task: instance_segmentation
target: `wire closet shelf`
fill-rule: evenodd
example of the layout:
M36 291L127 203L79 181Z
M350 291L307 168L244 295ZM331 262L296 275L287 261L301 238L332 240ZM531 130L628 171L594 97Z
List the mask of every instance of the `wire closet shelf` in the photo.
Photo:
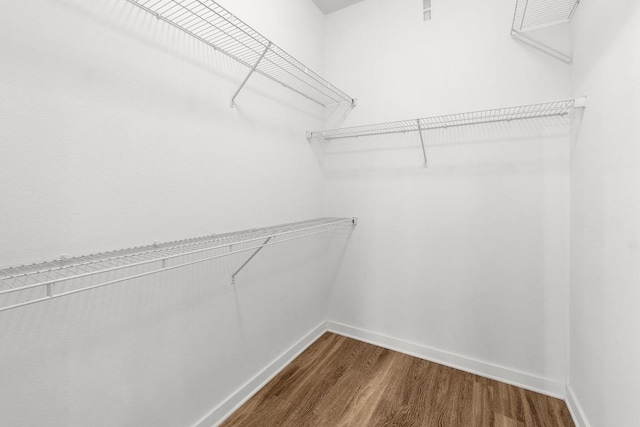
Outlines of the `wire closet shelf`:
M201 237L64 259L0 269L0 312L73 294L188 266L236 254L251 252L251 256L232 274L232 285L235 277L262 248L355 225L357 218L321 218L312 220L275 226Z
M569 22L572 18L575 11L579 4L580 0L517 0L512 27L514 31L522 32L533 31L551 26Z
M233 107L235 98L253 72L260 74L325 107L346 103L355 105L355 100L313 71L234 15L212 0L127 0L152 14L157 18L164 21L239 62L249 69L249 73L234 96L231 103Z
M578 98L551 102L494 109L437 116L366 125L310 132L307 135L309 139L319 139L327 141L341 139L410 132L419 132L434 129L506 121L531 119L554 116L565 116L577 108L583 108L586 104L586 98Z
M586 107L586 97L581 98L494 109L445 115L350 127L341 128L311 132L306 133L309 141L331 142L337 140L414 132L419 135L425 167L427 163L427 157L423 132L428 130L464 126L477 125L508 121L527 120L550 117L567 116L576 109Z
M572 56L552 47L546 42L538 40L529 33L538 30L552 26L569 22L572 18L579 4L580 0L517 0L513 20L511 32L511 36L515 39L568 64L573 64Z

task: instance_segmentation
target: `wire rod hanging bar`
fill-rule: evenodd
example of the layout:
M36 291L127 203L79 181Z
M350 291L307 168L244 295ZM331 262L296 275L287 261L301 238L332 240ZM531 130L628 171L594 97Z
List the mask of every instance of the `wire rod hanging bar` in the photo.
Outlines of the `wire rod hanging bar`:
M349 104L355 107L355 99L330 83L234 15L212 0L126 0L158 18L239 62L251 70L249 78L253 73L257 73L325 107L340 104ZM248 76L239 88L244 87Z
M513 29L511 35L513 39L524 43L544 53L570 65L574 62L571 56L561 52L560 51L549 46L536 40L530 36L526 34L519 32Z
M0 290L0 299L9 295L44 289L44 296L27 296L27 300L0 306L0 312L28 305L90 290L208 261L236 254L252 251L256 253L264 247L278 244L355 225L357 218L323 218L314 220L219 235L217 239L213 236L207 236L207 241L211 246L194 249L189 246L194 242L183 245L183 242L189 242L196 239L190 239L170 243L172 248L185 248L182 252L169 254L160 250L156 252L156 257L140 261L133 249L139 249L141 253L148 253L149 246L122 250L128 258L117 257L123 264L104 264L97 254L79 258L95 257L92 263L74 263L75 259L68 259L68 265L64 266L58 265L54 268L46 268L61 262L55 261L18 267L10 267L0 270L0 283L5 285L10 289ZM137 267L146 266L150 269L141 273L126 274L119 278L106 280L96 284L87 284L77 289L55 293L55 289L62 284ZM190 260L167 266L166 261L194 255L202 255L199 259ZM83 271L79 272L75 269L78 265L96 267L100 267L92 271ZM10 286L6 281L13 278L20 278L21 287ZM229 248L228 252L207 254L225 248ZM107 252L105 256L110 256L116 252ZM53 272L62 277L51 277ZM248 245L245 247L232 248L241 245ZM238 271L250 261L251 257ZM64 272L71 272L66 276ZM117 259L111 256L110 260ZM14 273L21 272L19 276Z

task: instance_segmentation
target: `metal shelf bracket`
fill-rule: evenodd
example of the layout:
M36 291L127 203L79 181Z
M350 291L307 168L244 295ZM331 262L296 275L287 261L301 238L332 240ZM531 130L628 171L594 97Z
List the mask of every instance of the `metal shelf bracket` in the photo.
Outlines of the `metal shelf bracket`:
M238 273L263 249L272 238L274 236L269 236L262 244L262 245L255 250L249 257L231 276L231 284L235 286L235 278Z
M576 108L586 108L587 106L587 96L585 95L583 96L575 99L575 103L574 106Z
M548 46L536 40L531 37L513 29L512 28L511 35L513 39L528 45L569 65L572 65L573 63L572 57Z
M426 152L422 130L420 122L420 119L417 119L418 133L420 137L421 144L424 160L424 167L428 167Z
M247 75L233 96L230 104L231 108L235 108L235 100L239 93L243 88L246 84L248 80L255 71L258 66L273 43L269 41L266 48L264 50Z

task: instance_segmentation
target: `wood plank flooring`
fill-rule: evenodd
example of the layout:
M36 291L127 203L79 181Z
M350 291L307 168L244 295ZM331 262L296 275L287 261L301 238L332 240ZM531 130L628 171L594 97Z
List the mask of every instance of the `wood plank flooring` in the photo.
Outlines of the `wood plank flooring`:
M327 332L305 351L221 425L225 427L316 426L336 427L340 426L491 427L574 427L569 411L563 401L379 347Z

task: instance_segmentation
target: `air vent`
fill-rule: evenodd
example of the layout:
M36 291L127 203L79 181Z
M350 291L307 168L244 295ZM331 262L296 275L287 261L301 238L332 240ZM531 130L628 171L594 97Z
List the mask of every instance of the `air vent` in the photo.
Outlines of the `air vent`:
M431 20L431 0L423 0L423 20L426 21Z

